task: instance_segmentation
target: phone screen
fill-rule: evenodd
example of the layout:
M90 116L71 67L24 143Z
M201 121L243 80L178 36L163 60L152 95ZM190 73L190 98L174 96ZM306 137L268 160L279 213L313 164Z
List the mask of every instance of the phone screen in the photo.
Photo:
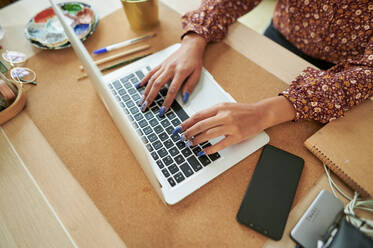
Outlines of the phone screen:
M275 240L280 240L282 236L291 206L293 201L304 164L304 159L270 145L266 145L263 150L244 197L237 215L238 222L247 226Z

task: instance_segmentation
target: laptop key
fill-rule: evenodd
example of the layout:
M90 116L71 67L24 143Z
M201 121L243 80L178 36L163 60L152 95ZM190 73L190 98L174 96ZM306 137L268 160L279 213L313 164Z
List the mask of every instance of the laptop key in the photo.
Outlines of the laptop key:
M117 101L119 101L120 103L121 99L119 96L118 96L116 96Z
M181 151L181 152L184 156L185 158L189 157L192 153L192 151L188 148L186 148Z
M130 78L135 77L135 75L131 73L131 74L128 75L122 78L121 79L122 82L125 82L129 80Z
M164 166L161 160L157 160L156 162L159 168L162 169Z
M167 119L171 120L174 119L176 116L174 112L170 111L165 115L169 118Z
M173 174L174 174L179 171L179 168L174 164L170 166L169 165L168 169L172 175Z
M146 144L148 143L148 139L144 136L141 137L143 142Z
M134 102L130 101L127 101L126 104L127 107L130 108L134 106L135 106Z
M185 178L183 174L181 172L177 173L174 177L174 178L177 182L178 183L182 182Z
M109 89L113 89L113 85L112 84L108 84Z
M150 125L154 127L154 126L158 125L159 122L158 121L156 118L154 118L150 120L149 123Z
M220 154L218 153L214 153L210 155L208 155L209 157L212 161L215 161L220 158Z
M120 80L117 80L113 82L113 86L115 87L115 89L119 90L118 89L122 88L122 86L120 82L118 81Z
M121 95L121 96L125 94L126 92L123 88L118 91L119 95Z
M132 98L134 101L138 101L140 98L141 100L141 98L139 94L135 94L131 96L133 97Z
M142 119L142 120L138 122L139 126L142 128L148 125L147 121L144 119Z
M204 156L199 156L198 158L203 165L204 166L206 166L211 163L211 162L206 155L202 155Z
M171 177L167 179L169 183L171 186L172 187L176 185L176 184L173 178Z
M179 150L175 147L171 147L173 148L169 149L169 152L173 157L179 154Z
M130 88L128 91L129 94L132 95L138 92L137 91L135 88Z
M131 78L130 81L132 84L135 84L139 82L139 80L135 77L133 78Z
M127 90L128 89L132 88L132 86L130 82L126 82L125 84L124 82L124 86Z
M139 121L144 118L142 114L141 113L137 113L139 114L134 115L135 120L138 121Z
M173 146L173 142L169 139L167 139L167 140L163 142L163 143L166 148L167 149L168 149Z
M135 114L139 112L139 109L136 107L134 107L130 109L130 112L133 114Z
M181 107L178 103L177 101L173 101L172 105L171 106L171 107L179 118L180 118L181 121L184 121L190 117L187 114Z
M158 155L162 158L168 154L167 150L165 148L161 148L161 149L157 151Z
M146 145L146 146L149 152L152 152L153 151L153 147L149 144Z
M194 149L193 147L193 151L195 155L196 155L203 150L198 146L197 145Z
M144 135L142 131L140 130L142 129L138 129L136 130L139 136L140 136Z
M142 71L138 70L140 71L136 71L135 73L140 80L142 80L145 76Z
M165 132L161 132L163 133L159 134L159 139L160 137L161 141L165 141L168 137L168 136Z
M145 113L145 117L148 121L149 120L153 118L153 114L149 111Z
M185 147L185 143L181 141L180 141L176 143L176 145L179 149L183 149Z
M153 100L156 101L157 101L163 98L162 97L159 93L155 96L157 97Z
M123 101L125 102L129 100L130 100L130 96L127 94L123 94L125 95L121 96Z
M186 177L188 177L192 175L193 174L195 173L193 171L187 163L183 163L180 167L181 171L182 170Z
M121 107L124 108L126 107L124 103L122 102L120 102Z
M162 171L163 175L167 178L171 175L170 174L166 168L165 167Z
M173 161L171 157L169 156L167 156L162 159L162 160L166 166L169 166Z
M151 133L151 134L147 136L148 140L152 143L156 140L157 140L157 136L153 133Z
M153 147L157 150L161 148L163 146L161 142L158 140L157 141L153 143Z
M152 130L150 126L147 126L143 128L143 131L145 135L147 135L153 132L152 131Z
M193 169L196 172L200 170L201 168L202 170L202 165L200 163L194 156L189 156L191 157L187 158L187 160L189 164Z
M173 141L176 142L180 140L180 138L178 134L174 134L170 136Z
M154 130L157 134L161 133L163 130L163 128L159 125L155 127Z
M174 129L172 126L170 126L166 128L166 132L170 135L171 135Z
M175 157L174 156L174 160L175 160L177 164L180 164L184 162L186 160L184 158L181 154L179 155Z
M175 128L176 127L179 126L181 123L179 119L176 118L171 121L171 122Z
M167 127L171 124L170 123L167 119L165 119L161 121L162 126L166 128Z
M156 152L155 151L151 153L152 156L154 160L157 160L159 158Z

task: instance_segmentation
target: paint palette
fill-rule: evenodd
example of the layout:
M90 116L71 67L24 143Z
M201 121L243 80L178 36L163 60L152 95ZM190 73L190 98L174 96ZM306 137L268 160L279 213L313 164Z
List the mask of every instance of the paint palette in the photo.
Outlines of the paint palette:
M45 9L34 16L27 24L25 30L25 37L35 46L42 49L62 49L70 46L70 43L52 7ZM67 22L74 30L77 36L83 41L94 32L99 20L98 16L88 4L80 2L66 2L57 4L62 8L64 15Z

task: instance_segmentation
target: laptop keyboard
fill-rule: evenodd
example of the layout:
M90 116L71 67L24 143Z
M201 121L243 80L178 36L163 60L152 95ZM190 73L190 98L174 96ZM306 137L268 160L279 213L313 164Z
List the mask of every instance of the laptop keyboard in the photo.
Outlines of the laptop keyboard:
M108 86L124 111L128 116L141 138L143 142L164 176L172 187L182 182L187 178L197 174L203 168L220 158L219 153L197 157L196 154L206 147L212 144L208 142L189 148L180 140L180 134L172 135L173 130L185 120L189 118L187 114L175 100L167 112L163 117L159 117L159 111L167 92L167 87L161 89L152 105L148 108L146 112L142 112L138 105L145 88L136 89L134 85L139 82L145 76L143 72L139 70L109 84ZM150 66L146 69L150 72Z

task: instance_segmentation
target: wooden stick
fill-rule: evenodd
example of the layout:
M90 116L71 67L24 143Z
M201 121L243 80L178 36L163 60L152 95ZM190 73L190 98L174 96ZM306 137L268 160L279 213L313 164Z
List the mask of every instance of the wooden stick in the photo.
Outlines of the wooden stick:
M113 69L120 66L125 65L126 65L133 62L145 57L151 54L152 53L150 53L140 56L138 56L133 58L127 59L113 65L105 67L99 70L102 72ZM87 74L83 74L76 79L79 80L80 80L85 78L89 76Z
M95 64L98 65L108 62L121 57L135 53L141 51L145 50L151 47L149 46L151 45L144 45L119 53L115 55L109 56L109 57L94 61ZM80 66L80 69L82 70L85 68L82 66Z

